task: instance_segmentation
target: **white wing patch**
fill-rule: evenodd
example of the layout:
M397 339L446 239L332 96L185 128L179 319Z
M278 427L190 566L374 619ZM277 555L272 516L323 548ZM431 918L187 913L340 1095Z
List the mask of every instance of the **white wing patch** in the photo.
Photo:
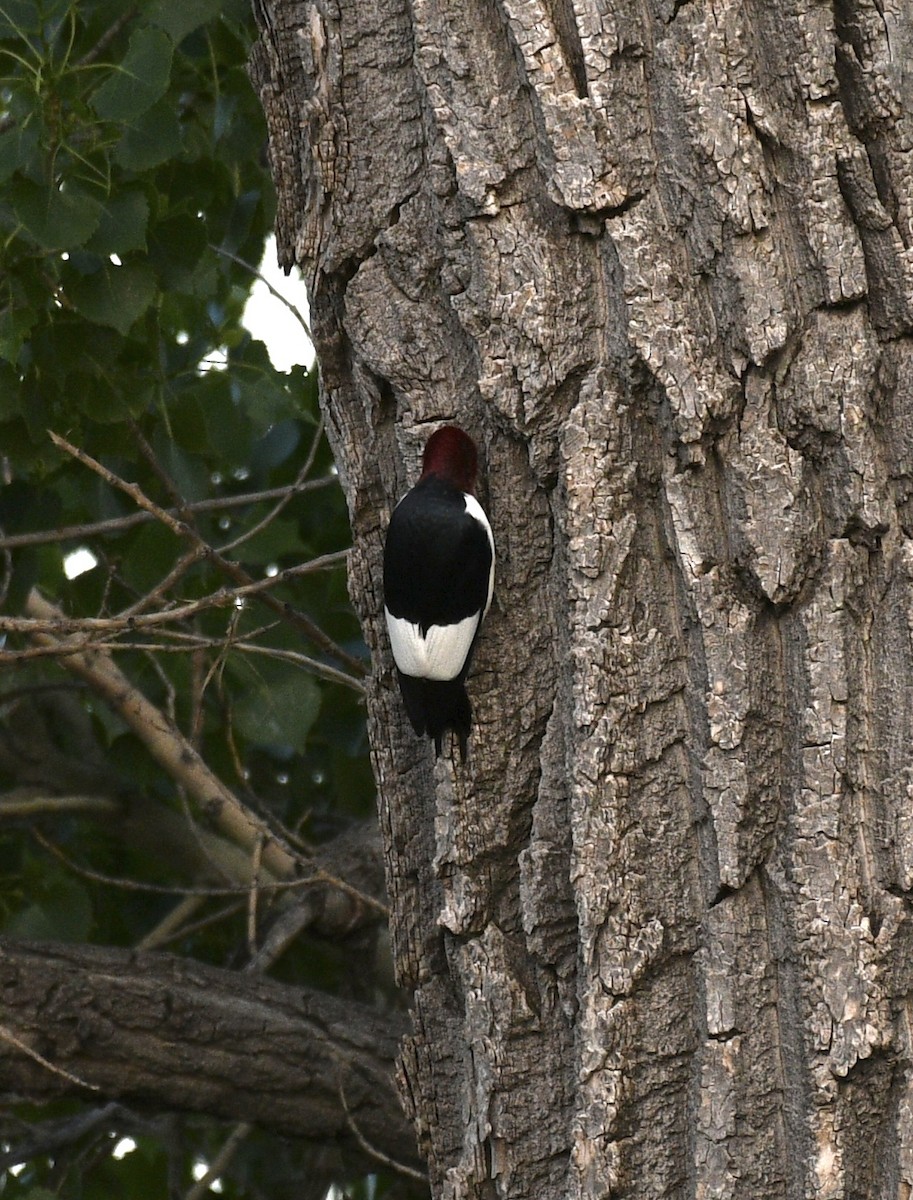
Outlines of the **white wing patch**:
M420 626L405 619L393 617L385 608L385 616L394 659L400 671L407 676L440 681L450 680L458 676L463 668L482 615L477 613L455 624L429 627L426 636L422 636Z
M487 516L478 501L472 494L463 493L466 512L482 525L487 535L491 551L491 565L489 573L489 578L487 600L481 617L485 617L492 600L495 574L494 566L495 560L495 550L492 530Z

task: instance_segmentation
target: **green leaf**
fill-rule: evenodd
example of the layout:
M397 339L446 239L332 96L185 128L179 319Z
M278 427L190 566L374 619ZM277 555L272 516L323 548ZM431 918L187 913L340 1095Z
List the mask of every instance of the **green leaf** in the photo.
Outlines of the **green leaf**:
M0 5L0 38L8 39L17 38L24 39L27 34L39 32L41 25L41 19L39 9L33 0L1 0Z
M13 916L8 923L6 931L14 936L38 940L55 940L69 942L83 941L87 938L92 924L92 905L86 889L75 880L56 874L40 888L40 894L33 903Z
M122 561L121 567L126 582L140 594L144 594L169 572L174 565L177 541L174 534L163 526L157 524L143 525L130 537L127 547L121 547Z
M138 189L129 189L109 198L102 211L97 230L88 244L89 249L101 254L125 254L131 250L146 250L146 232L149 216L149 204L144 193Z
M179 154L182 148L181 130L176 111L166 100L161 100L129 126L114 151L115 161L121 166L133 172L144 172Z
M157 430L153 445L158 462L174 483L179 494L185 501L197 501L206 497L209 487L209 473L199 459L187 454L175 441L164 426Z
M152 385L147 383L131 388L127 379L119 377L108 378L99 371L94 376L76 372L70 377L71 403L95 422L107 424L122 422L132 416L138 416L150 403L152 396Z
M174 46L170 38L162 30L150 27L140 27L131 36L128 51L119 68L107 78L92 98L92 105L100 118L128 123L147 112L164 95L169 83Z
M96 322L112 327L122 334L126 334L134 323L152 305L156 292L156 283L154 273L147 263L140 260L118 266L108 263L92 275L76 277L67 289L67 293L78 312Z
M192 396L182 396L169 407L169 434L182 449L194 455L202 455L208 452L209 448L205 421L198 400Z
M13 364L17 363L22 345L37 319L37 314L30 308L9 307L0 312L0 357ZM0 415L3 411L2 397L0 398Z
M299 422L294 420L284 420L273 425L255 445L251 454L251 467L257 474L269 471L286 461L295 451L301 439L301 428Z
M199 259L205 253L208 241L205 221L191 215L181 215L176 217L158 222L150 232L149 257L159 275L163 288L172 291L189 292L193 290L194 274Z
M0 362L0 423L18 415L20 409L19 386L18 375L7 362ZM8 433L0 427L0 445L8 446Z
M253 743L263 746L288 747L300 753L306 749L308 732L316 719L320 708L321 690L309 675L300 674L271 686L261 678L257 678L257 686L248 690L244 697L234 710L235 726Z
M147 16L150 21L164 29L171 37L176 45L180 43L184 37L205 22L218 16L222 7L222 0L184 0L180 3L176 3L172 0L156 0L147 11Z
M258 340L246 336L241 350L231 356L230 365L236 398L258 432L268 430L278 422L290 419L299 411L299 406L292 396L286 379L273 368L265 345Z
M69 7L71 0L46 0L42 3L37 3L33 0L0 0L0 38L17 38L25 40L28 34L47 33L52 26L61 19Z
M32 486L20 479L16 479L0 488L0 522L6 531L14 533L53 527L61 518L60 504L57 494L39 486Z
M4 182L17 170L27 173L34 166L37 156L39 140L39 135L37 122L31 122L25 127L18 123L0 135L0 182Z
M293 556L297 559L305 558L308 552L300 536L298 522L294 520L276 518L256 534L241 545L234 554L245 563L255 565L265 565L277 562L280 558Z
M209 371L199 381L194 389L194 396L198 401L206 426L211 452L226 465L235 466L244 462L250 442L250 427L243 412L232 402L230 382L224 371Z
M8 193L17 218L32 237L44 248L71 250L83 245L98 227L102 205L95 197L77 187L58 188L54 187L43 187L28 180L20 179L12 182Z

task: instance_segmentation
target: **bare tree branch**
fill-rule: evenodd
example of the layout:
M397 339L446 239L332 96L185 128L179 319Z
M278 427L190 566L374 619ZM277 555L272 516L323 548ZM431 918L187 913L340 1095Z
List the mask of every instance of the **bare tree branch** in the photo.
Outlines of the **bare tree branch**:
M120 805L110 796L85 794L52 795L30 788L14 788L7 793L0 793L0 819L10 817L32 817L51 814L77 813L92 813L110 815L118 812Z
M45 632L62 633L74 632L90 634L95 632L115 633L121 630L137 630L185 620L213 608L225 608L235 606L238 601L266 592L280 583L315 572L333 568L345 562L348 551L344 550L323 555L260 580L251 580L234 588L222 588L196 600L151 613L135 612L135 605L121 614L110 617L90 617L70 618L58 609L56 617L49 617L43 625L35 618L0 617L0 632L30 634Z
M227 559L202 539L188 523L152 501L137 485L122 479L98 461L53 431L49 431L49 435L56 446L93 471L112 486L127 493L139 507L151 513L177 536L187 540L200 549L200 554L241 587L248 587L256 582L237 562ZM303 633L316 645L345 665L356 675L365 675L365 664L341 648L303 613L266 592L260 598L262 602Z
M235 549L240 545L249 540L265 528L278 517L296 493L295 486L305 480L310 473L324 430L324 418L321 414L305 461L296 479L296 483L291 487L286 495L280 498L276 504L264 518L229 542L219 547L219 552L223 554Z
M210 1192L210 1185L214 1183L230 1163L241 1144L251 1133L253 1126L246 1122L240 1122L234 1128L205 1172L192 1186L185 1195L184 1200L202 1200Z
M264 839L263 866L276 878L289 878L297 872L299 861L211 770L177 727L135 687L104 651L79 649L79 638L34 632L33 638L40 646L72 651L60 659L65 669L82 679L120 715L169 774L196 799L207 816L234 842L250 854L259 839ZM53 621L62 617L60 611L33 589L26 602L26 613L40 620Z
M50 1061L25 1041L12 1032L6 1025L0 1024L0 1041L17 1050L26 1056L45 1070L58 1076L76 1088L94 1091L100 1090L97 1085L90 1083L62 1067Z
M65 526L55 529L0 536L0 552L31 546L57 543L77 539L87 539L112 533L121 533L155 519L152 513L144 510L97 522ZM206 499L187 503L186 508L191 513L217 512L285 498L338 484L338 478L330 473L313 480L297 481L291 485L244 494ZM175 509L165 509L171 517L178 516Z
M7 1088L37 1101L78 1092L78 1079L110 1099L209 1113L230 1121L248 1121L284 1134L342 1142L347 1153L365 1153L352 1129L351 1118L371 1146L398 1163L420 1170L414 1139L401 1110L393 1081L394 1059L406 1022L399 1012L382 1013L307 989L277 984L259 976L221 970L164 955L85 946L62 946L0 940L0 989L4 997L5 1021L15 1041L0 1039L0 1067ZM37 1041L49 1066L19 1048ZM339 1098L343 1082L349 1114Z

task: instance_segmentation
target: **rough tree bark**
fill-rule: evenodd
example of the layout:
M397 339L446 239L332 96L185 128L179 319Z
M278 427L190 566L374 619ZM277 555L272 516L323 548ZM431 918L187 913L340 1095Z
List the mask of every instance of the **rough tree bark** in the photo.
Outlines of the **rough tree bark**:
M253 65L270 125L282 261L301 264L309 278L323 399L353 518L351 587L376 664L369 708L400 981L413 992L414 1031L402 1050L403 1089L440 1197L879 1197L904 1200L913 1193L913 1056L910 1035L913 731L913 8L896 0L281 0L257 0L263 37ZM477 721L467 768L437 763L406 727L379 618L381 537L392 503L413 480L425 436L442 419L461 422L485 448L488 507L499 551L497 592L470 684Z
M37 943L9 939L0 948L0 990L4 1014L0 1029L0 1072L5 1090L37 1100L64 1095L91 1095L214 1115L327 1144L329 1154L337 1147L368 1172L377 1166L367 1147L415 1169L414 1139L404 1120L397 1120L391 1074L399 1021L396 1013L382 1013L311 990L279 984L254 975L240 976L175 957L96 947Z

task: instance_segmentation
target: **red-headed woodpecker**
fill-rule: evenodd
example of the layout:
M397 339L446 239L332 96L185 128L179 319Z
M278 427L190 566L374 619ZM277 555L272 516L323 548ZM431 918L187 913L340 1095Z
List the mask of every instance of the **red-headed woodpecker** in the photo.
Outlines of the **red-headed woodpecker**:
M471 706L464 686L479 629L491 602L494 580L494 544L490 524L474 493L477 470L477 450L471 438L456 426L443 426L430 437L425 447L421 478L394 508L387 534L384 557L384 596L386 621L405 708L416 734L432 737L439 756L444 732L454 730L464 760L471 721Z

